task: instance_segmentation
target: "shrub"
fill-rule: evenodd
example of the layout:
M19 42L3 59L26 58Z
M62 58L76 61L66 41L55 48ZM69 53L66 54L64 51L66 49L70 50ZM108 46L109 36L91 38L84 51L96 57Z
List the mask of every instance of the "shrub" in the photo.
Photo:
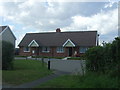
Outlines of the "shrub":
M111 43L105 43L102 48L102 46L98 46L88 49L88 51L86 53L87 65L87 69L93 71L100 71L108 73L110 72L112 76L116 76L118 75L119 77L120 73L120 38L118 37ZM117 75L114 75L115 72Z
M115 38L115 40L111 43L113 44L108 45L110 44L106 44L105 46L105 50L106 54L104 54L104 56L106 60L106 66L108 70L109 70L111 75L113 76L117 76L118 75L119 77L120 73L120 66L119 68L120 64L120 38L119 37Z
M117 75L120 76L120 37L118 37L116 38L115 39L112 44L112 55L111 55L113 60L112 63L113 66L111 67L115 68L113 72L112 73L116 72L116 77ZM119 81L120 83L120 80Z
M6 70L13 69L13 62L12 62L14 58L14 48L12 44L8 42L4 41L2 41L2 70Z
M115 39L112 44L112 57L114 62L120 62L120 38L118 37L116 38Z
M104 60L103 55L104 55L103 51L103 47L99 46L91 48L86 52L87 64L87 68L91 71L99 71L103 70L104 64Z

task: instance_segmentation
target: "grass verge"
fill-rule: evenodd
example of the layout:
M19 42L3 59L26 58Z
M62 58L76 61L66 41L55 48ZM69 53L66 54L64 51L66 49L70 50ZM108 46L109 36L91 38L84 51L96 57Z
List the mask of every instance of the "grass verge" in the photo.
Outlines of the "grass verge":
M106 75L90 74L84 76L76 75L67 75L61 76L52 80L47 82L47 83L42 84L36 87L37 88L117 88L118 86L118 78L111 78L110 76Z
M45 64L43 67L41 61L29 60L14 60L14 70L3 70L2 73L2 79L3 83L11 84L16 85L32 81L43 77L52 73L52 71L49 71L46 66Z
M68 60L83 60L83 58L79 57L72 57L68 58Z

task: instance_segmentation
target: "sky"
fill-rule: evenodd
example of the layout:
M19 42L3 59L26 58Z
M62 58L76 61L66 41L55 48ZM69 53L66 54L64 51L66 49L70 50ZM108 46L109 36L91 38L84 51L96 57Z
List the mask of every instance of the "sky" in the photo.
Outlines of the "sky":
M19 1L15 0L11 1L6 1L4 2L0 1L0 25L9 25L12 31L16 37L17 38L16 43L16 47L18 47L18 45L26 33L30 33L49 32L55 32L56 28L60 28L62 32L69 31L98 31L100 44L102 44L103 41L107 42L111 42L115 39L114 38L118 36L118 1L116 0L104 2L95 2L93 1L89 2L85 1L79 2L81 1L73 2L66 2L57 0L57 1L46 0L41 2L36 0L25 0Z

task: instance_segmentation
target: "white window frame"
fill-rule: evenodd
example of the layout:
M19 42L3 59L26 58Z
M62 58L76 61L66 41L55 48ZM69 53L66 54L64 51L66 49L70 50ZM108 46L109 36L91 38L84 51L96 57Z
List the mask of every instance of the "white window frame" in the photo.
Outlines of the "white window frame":
M50 51L50 47L42 47L42 52L47 53L51 52ZM47 48L48 51L44 51L44 48Z
M57 53L64 53L64 48L62 47L57 47L56 50Z
M84 46L80 47L79 48L79 53L84 53L88 50L88 47L82 47ZM86 50L85 51L85 52L81 52L81 48Z
M23 50L25 52L30 52L30 47L24 47ZM26 48L28 48L28 51L26 51Z

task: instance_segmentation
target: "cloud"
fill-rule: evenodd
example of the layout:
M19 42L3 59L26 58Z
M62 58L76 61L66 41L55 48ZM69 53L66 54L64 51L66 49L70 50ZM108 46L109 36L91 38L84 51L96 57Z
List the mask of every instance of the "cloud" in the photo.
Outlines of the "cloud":
M2 16L3 11L2 7L2 3L0 3L0 16Z
M117 4L106 2L100 2L102 3L96 2L63 2L48 2L50 1L46 2L37 2L33 0L27 0L23 2L7 2L3 3L2 8L4 12L3 13L3 20L8 20L17 24L21 24L23 26L21 30L19 28L16 32L18 36L17 37L21 37L20 34L23 35L23 33L17 33L17 31L21 31L25 33L24 34L27 32L35 32L52 31L59 27L60 29L61 27L62 31L67 31L67 30L71 31L82 30L98 30L98 33L104 36L105 35L110 35L106 39L107 41L109 37L110 38L109 41L111 38L110 36L114 36L116 34L112 35L110 33L116 32L118 24L118 11L116 7L113 8L111 8ZM20 41L21 38L19 38ZM103 37L102 39L104 39Z
M118 22L118 9L115 9L111 11L98 13L94 15L89 17L79 16L74 16L72 17L73 23L68 27L62 28L67 30L71 29L76 30L89 29L98 30L100 34L106 34L112 31L117 30Z
M15 26L13 25L9 25L10 29L13 30L14 30Z
M119 1L118 8L118 20L119 18L118 23L118 35L120 38L120 3Z
M113 9L115 10L111 10L107 12L104 12L104 11L100 13L98 13L94 15L89 17L79 16L73 16L72 18L73 22L70 26L66 27L63 28L64 31L70 30L68 31L77 30L97 30L98 32L101 36L100 35L101 39L101 42L104 40L108 42L114 39L115 35L117 35L116 32L117 34L118 26L118 9Z
M118 2L113 1L109 1L111 2L105 4L104 8L109 8L114 7L112 6Z
M76 2L69 2L65 3L59 2L36 2L32 0L28 0L24 2L17 2L19 3L11 2L7 2L3 4L4 15L4 19L5 18L14 22L22 24L25 26L34 27L35 29L44 30L49 30L57 28L55 27L60 27L62 28L70 25L72 21L72 17L76 15L89 16L94 14L100 11L101 7L103 7L105 3L100 3L94 2L96 3L89 2L91 3L85 2L87 3L83 2L80 3ZM97 8L94 8L95 7Z
M24 33L20 33L17 37L16 47L18 47L19 44L25 35Z

